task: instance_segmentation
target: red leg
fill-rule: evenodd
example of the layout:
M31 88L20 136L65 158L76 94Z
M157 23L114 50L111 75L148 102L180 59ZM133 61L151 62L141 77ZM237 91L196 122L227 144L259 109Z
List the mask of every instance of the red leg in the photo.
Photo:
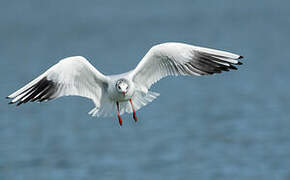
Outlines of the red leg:
M129 100L129 101L131 105L133 112L133 117L135 121L136 123L137 121L137 119L136 112L133 106L132 99Z
M118 101L116 102L117 106L118 114L118 118L120 126L122 126L122 119L120 115L119 108L119 102Z

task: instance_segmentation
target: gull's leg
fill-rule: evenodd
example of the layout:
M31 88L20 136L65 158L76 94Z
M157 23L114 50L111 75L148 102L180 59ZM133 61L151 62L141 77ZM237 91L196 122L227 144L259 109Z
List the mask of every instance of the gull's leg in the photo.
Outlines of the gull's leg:
M118 118L120 126L122 126L122 119L120 115L119 106L119 102L118 101L116 102L117 106L118 114Z
M132 99L129 100L129 101L131 105L133 113L133 117L135 121L136 123L137 121L137 119L136 112L133 106Z

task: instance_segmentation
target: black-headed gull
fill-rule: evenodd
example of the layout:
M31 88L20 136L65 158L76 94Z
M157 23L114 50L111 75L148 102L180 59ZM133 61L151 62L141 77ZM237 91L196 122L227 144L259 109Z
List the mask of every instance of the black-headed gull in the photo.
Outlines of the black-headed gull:
M119 123L122 125L122 120L120 115L126 112L133 113L134 120L137 121L136 111L158 97L159 93L148 91L153 84L164 77L171 75L175 76L180 75L207 75L217 73L231 69L237 69L234 65L238 65L243 64L237 60L242 58L242 56L227 52L180 43L169 42L153 46L147 53L139 63L136 68L128 72L122 74L106 76L93 67L85 58L80 56L70 57L61 60L38 77L20 89L8 96L11 100L10 104L17 103L18 106L23 103L36 101L40 102L49 100L63 96L67 96L72 95L85 97L91 99L94 103L96 107L89 112L92 116L109 116L114 114L118 114Z

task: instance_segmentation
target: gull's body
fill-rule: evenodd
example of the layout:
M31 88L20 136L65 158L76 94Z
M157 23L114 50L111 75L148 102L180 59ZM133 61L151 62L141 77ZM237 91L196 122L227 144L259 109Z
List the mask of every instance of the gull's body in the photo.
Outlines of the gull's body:
M17 105L31 101L44 101L64 96L72 95L81 96L92 99L96 107L88 113L94 116L110 116L118 113L120 124L123 124L120 115L124 113L134 113L134 119L137 120L136 111L155 99L160 94L149 91L150 87L156 82L164 77L171 75L198 75L196 76L218 73L232 69L236 69L235 65L242 64L237 60L243 57L232 53L179 43L164 43L152 47L139 63L136 68L131 71L122 74L105 76L92 66L84 57L78 56L65 58L22 88L7 97L12 99L11 103L17 103Z

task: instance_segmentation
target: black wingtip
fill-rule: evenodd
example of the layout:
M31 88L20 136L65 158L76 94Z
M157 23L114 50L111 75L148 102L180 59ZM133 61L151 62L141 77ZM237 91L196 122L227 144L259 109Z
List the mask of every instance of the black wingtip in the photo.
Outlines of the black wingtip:
M8 96L4 98L9 99L11 98Z
M238 62L237 65L242 65L243 63L242 62Z
M230 65L229 68L233 70L237 70L238 68L232 65Z
M12 101L7 104L14 104Z
M244 57L243 56L239 56L238 60L239 59L243 59Z

